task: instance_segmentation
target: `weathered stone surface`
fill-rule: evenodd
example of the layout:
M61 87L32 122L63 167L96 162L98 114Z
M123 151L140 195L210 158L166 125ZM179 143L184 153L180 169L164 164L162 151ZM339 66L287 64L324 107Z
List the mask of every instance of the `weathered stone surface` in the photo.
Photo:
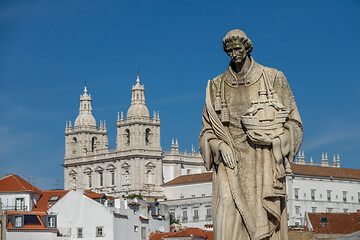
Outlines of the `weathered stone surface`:
M250 40L243 31L236 29L227 33L223 40L224 51L231 57L229 67L224 73L209 81L206 90L206 101L203 116L203 125L199 140L200 150L208 170L213 169L213 197L214 239L219 240L244 239L272 239L284 240L288 239L285 191L285 165L288 161L292 162L300 147L302 140L302 125L299 113L292 93L284 74L276 69L265 67L257 63L250 55L253 46Z

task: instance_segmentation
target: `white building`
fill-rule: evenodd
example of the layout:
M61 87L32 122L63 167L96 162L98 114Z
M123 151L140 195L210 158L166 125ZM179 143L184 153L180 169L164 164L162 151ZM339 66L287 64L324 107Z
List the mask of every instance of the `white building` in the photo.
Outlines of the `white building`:
M333 164L329 164L325 153L322 158L321 164L317 165L313 162L305 163L304 156L303 151L299 156L299 160L291 164L287 170L287 198L288 224L290 227L295 226L301 226L305 225L305 212L336 212L340 213L345 212L356 212L360 207L360 169L352 169L340 168L340 161L339 157L335 158ZM181 176L163 185L164 190L164 194L167 198L164 203L169 205L169 210L179 221L188 226L204 228L210 224L209 220L211 212L209 209L211 204L212 184L212 177L211 173L204 173L185 176ZM198 209L198 218L193 222L194 210Z
M5 211L30 211L34 207L41 196L41 191L17 175L12 174L4 177L0 179L0 202L2 202L2 209Z
M110 207L107 201L110 200L104 200L103 204L93 200L86 196L83 191L79 190L75 191L71 190L47 211L49 214L57 215L57 225L60 233L64 239L73 238L83 238L89 240L94 239L102 239L106 240L119 239L149 239L150 232L169 231L169 217L158 213L154 215L145 201L139 200L114 199L114 205ZM167 209L163 209L159 212L164 211L167 213Z
M116 147L108 149L107 130L105 121L100 121L99 127L92 114L91 97L88 93L86 87L80 98L79 114L73 127L71 120L66 123L65 135L64 184L64 189L83 188L90 189L97 192L105 192L117 196L135 194L155 198L163 198L161 184L181 175L186 174L206 172L201 156L193 150L188 153L179 151L178 141L172 143L171 151L163 151L160 142L160 121L159 112L154 111L152 119L145 103L144 86L140 84L139 75L132 89L131 105L127 112L125 119L123 112L118 113Z
M210 173L194 174L180 176L168 182L163 185L164 191L166 198L163 203L169 206L169 212L175 219L179 220L182 225L190 227L195 227L204 229L208 225L211 229L212 221L211 203L212 201L212 172L208 172Z
M354 169L340 168L340 158L333 156L333 164L329 164L327 154L323 154L320 165L315 165L312 160L306 164L304 154L303 151L298 160L295 164L291 164L291 169L287 171L287 198L288 222L289 226L301 226L306 225L305 218L305 212L315 213L320 212L334 212L339 213L356 212L360 207L360 169Z

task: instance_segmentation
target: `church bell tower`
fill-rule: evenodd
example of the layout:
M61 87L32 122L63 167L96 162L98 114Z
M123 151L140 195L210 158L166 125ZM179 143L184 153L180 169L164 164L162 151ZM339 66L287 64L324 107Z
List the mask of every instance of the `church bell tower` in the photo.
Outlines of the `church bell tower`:
M73 126L71 121L66 122L65 135L65 160L69 158L75 158L87 155L92 153L96 154L107 151L108 143L106 125L106 121L100 121L100 126L98 127L95 119L92 114L92 108L91 104L92 100L91 95L87 93L87 89L85 85L84 92L80 97L80 101L79 114L75 121Z
M154 111L153 117L151 118L145 103L145 90L144 85L140 84L139 76L137 76L136 83L132 88L131 106L129 107L125 120L122 112L118 116L116 127L117 127L116 150L124 157L121 164L121 172L123 180L121 188L121 194L127 195L132 194L138 194L147 197L152 197L157 198L162 197L162 190L161 186L162 182L162 149L160 143L160 122L159 113Z

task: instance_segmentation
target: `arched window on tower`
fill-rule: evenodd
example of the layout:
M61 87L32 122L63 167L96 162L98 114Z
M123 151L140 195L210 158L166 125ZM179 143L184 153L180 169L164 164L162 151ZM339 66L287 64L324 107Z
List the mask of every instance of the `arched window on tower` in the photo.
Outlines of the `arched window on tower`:
M126 136L127 140L126 145L130 145L130 130L128 129L126 129Z
M96 149L96 144L97 138L95 137L92 138L92 142L91 145L92 143L91 147L91 151L94 152Z
M148 127L145 132L145 143L147 146L150 142L150 130Z
M130 174L128 170L127 169L124 173L124 185L129 185L130 183Z
M153 185L154 183L154 172L151 170L147 170L146 174L147 184Z

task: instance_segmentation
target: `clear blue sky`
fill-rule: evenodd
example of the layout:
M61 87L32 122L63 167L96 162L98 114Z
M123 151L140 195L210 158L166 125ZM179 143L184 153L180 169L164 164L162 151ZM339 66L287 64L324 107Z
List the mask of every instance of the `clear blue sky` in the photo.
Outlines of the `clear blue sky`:
M190 149L192 144L197 148L198 136L201 126L201 115L204 102L206 82L224 71L227 67L229 59L222 49L221 39L230 29L239 28L245 31L254 44L253 57L261 64L282 70L288 79L296 99L304 125L304 136L303 149L308 161L312 155L315 161L320 161L322 152L327 152L330 160L334 154L340 153L342 167L360 168L359 146L360 142L359 70L360 66L360 1L152 1L57 1L1 0L0 5L0 176L11 173L33 178L36 186L43 189L54 188L57 179L63 179L64 136L65 120L74 121L78 113L79 97L83 90L85 80L93 99L93 113L97 121L106 119L110 147L115 146L115 124L118 110L126 112L130 104L131 87L135 83L136 71L140 70L141 82L145 84L147 105L150 111L158 110L163 125L161 129L161 141L163 149L169 149L172 138L178 138L181 150Z

